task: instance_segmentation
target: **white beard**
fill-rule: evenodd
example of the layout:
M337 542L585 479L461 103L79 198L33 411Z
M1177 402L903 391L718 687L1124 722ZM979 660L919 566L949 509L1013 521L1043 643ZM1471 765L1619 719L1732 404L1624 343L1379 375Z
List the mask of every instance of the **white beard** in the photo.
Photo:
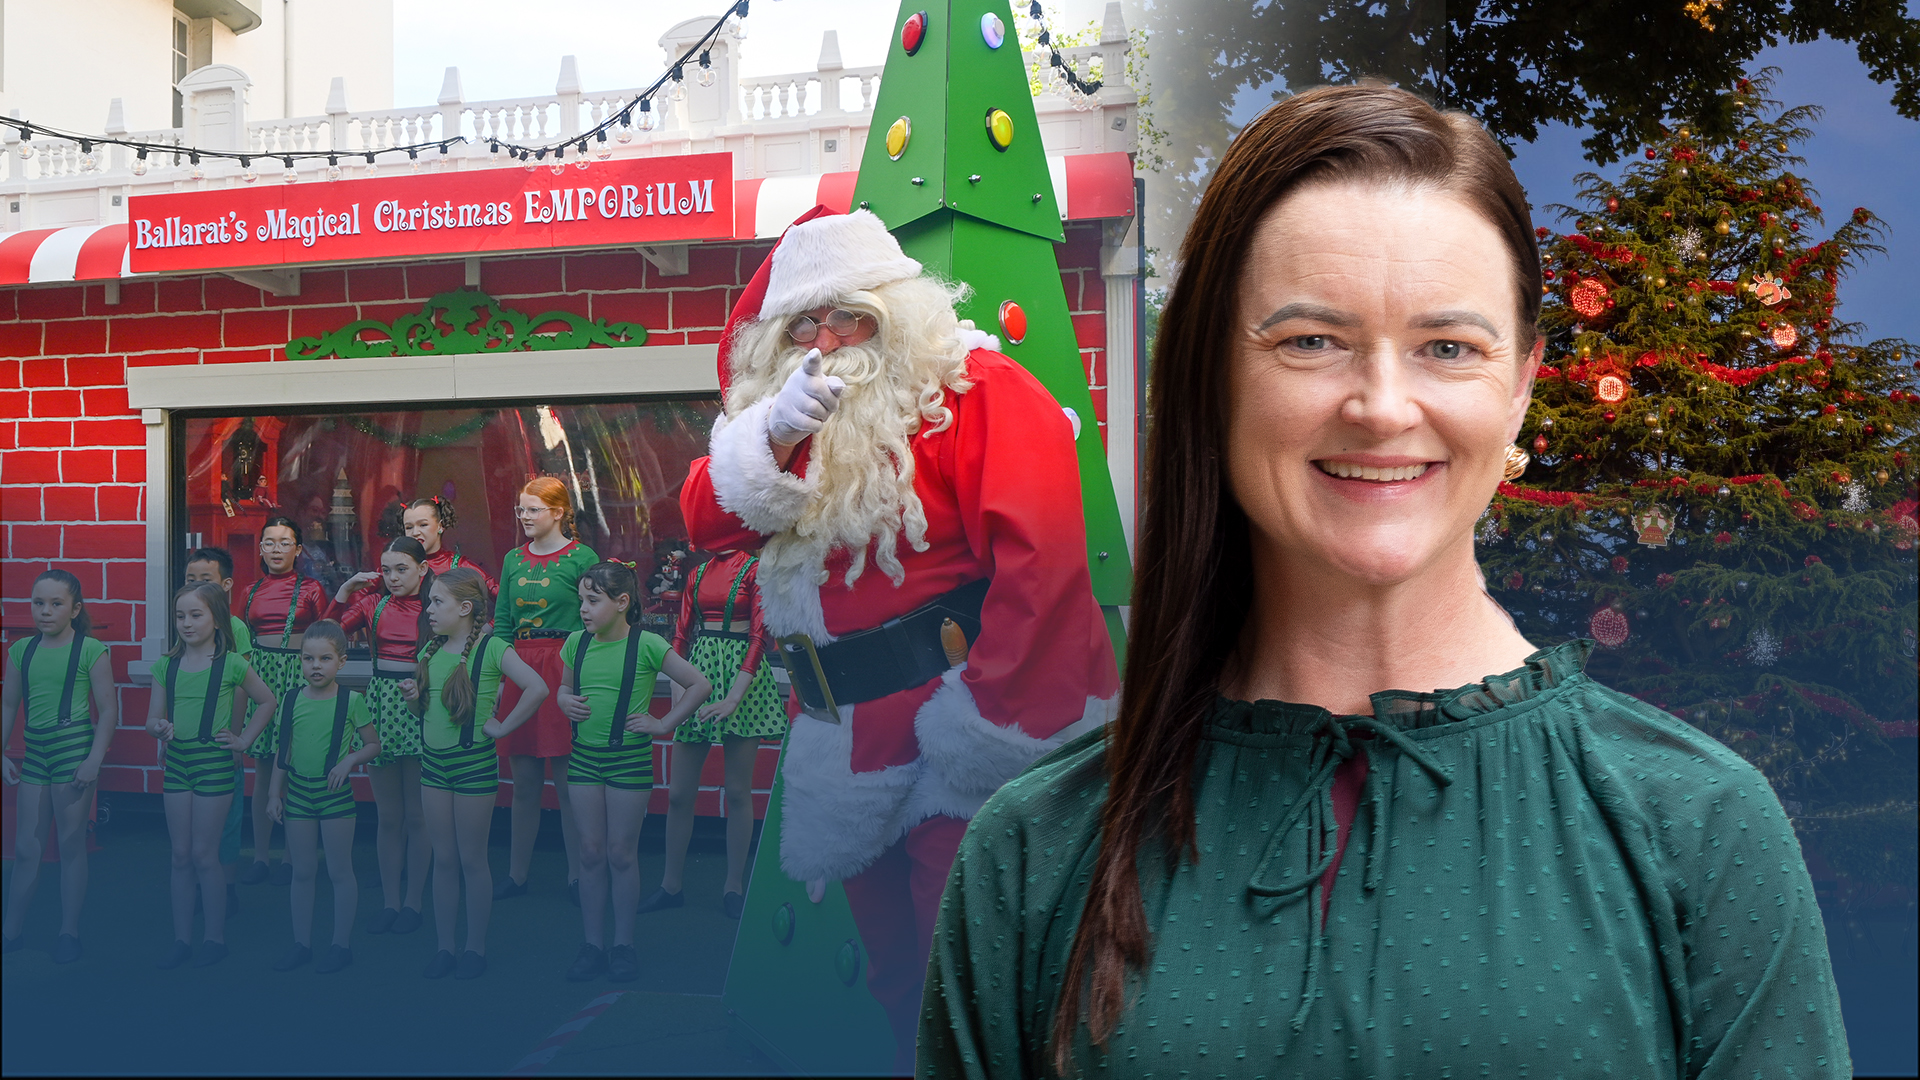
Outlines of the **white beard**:
M823 358L823 372L847 383L837 410L811 442L806 478L817 486L795 524L770 538L761 552L760 584L768 615L790 614L774 622L778 629L807 632L824 641L817 591L827 581L826 558L837 547L852 553L845 579L850 588L865 572L869 558L897 587L905 576L896 551L902 536L913 550L926 550L927 521L914 485L913 436L943 430L952 420L942 401L946 389L963 392L972 386L965 378L965 355L982 337L954 317L955 291L928 278L892 283L848 299L847 307L876 317L880 328L861 345L843 346ZM802 361L806 351L785 335L786 318L749 324L740 330L731 353L734 369L725 408L729 417L775 393Z

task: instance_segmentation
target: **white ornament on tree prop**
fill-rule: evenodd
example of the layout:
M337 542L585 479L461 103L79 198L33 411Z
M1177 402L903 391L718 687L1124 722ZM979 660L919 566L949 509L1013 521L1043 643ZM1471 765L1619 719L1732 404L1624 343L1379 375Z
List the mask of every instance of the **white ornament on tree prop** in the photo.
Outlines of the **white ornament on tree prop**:
M1844 486L1845 493L1842 504L1843 509L1853 513L1864 513L1870 509L1870 504L1863 483L1857 480L1850 480Z
M1682 261L1692 261L1701 250L1703 235L1700 229L1690 226L1679 233L1675 240L1675 249L1676 253Z
M1481 544L1490 545L1498 541L1500 534L1499 522L1490 510L1483 513L1480 526L1477 532L1477 539Z

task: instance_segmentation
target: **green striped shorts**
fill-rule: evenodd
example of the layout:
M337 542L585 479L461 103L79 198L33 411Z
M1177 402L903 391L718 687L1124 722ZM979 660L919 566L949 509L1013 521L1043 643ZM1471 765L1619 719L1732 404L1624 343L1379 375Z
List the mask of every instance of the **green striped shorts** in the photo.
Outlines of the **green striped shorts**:
M25 734L25 755L20 774L22 782L47 786L74 781L76 768L89 753L94 733L94 726L87 721L39 728L27 727Z
M421 781L423 786L449 791L456 795L492 798L496 796L499 783L499 758L493 740L484 740L469 748L454 747L445 749L425 747L422 754Z
M629 733L625 745L618 748L586 745L575 739L568 764L567 781L569 785L604 786L618 790L641 791L650 789L654 784L654 748L651 735Z
M352 783L344 784L338 791L328 791L325 777L311 778L288 772L286 779L284 817L288 819L310 819L321 820L353 816L357 813Z
M255 672L259 675L277 702L290 690L302 686L300 653L296 650L273 648L256 643L251 661ZM275 718L246 750L246 754L263 762L272 757L276 751L279 725L277 711Z
M202 796L230 796L235 790L235 774L232 751L214 742L204 742L177 737L166 745L163 792L168 793L189 793Z

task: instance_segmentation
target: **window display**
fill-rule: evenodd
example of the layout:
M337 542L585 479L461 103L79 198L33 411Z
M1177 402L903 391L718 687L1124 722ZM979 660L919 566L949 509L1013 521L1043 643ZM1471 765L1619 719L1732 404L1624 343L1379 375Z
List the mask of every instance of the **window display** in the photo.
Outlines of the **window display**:
M579 539L605 555L635 562L647 587L648 624L668 634L678 607L686 548L677 495L690 461L704 453L717 402L692 398L373 412L310 411L267 415L180 416L174 428L177 489L174 519L183 532L181 551L203 545L223 546L236 555L236 592L261 576L256 553L262 527L274 515L289 515L301 529L301 572L322 581L329 597L352 575L377 568L379 551L405 531L407 506L434 496L458 511L440 547L491 576L522 537L512 513L519 488L532 476L556 476L573 495Z

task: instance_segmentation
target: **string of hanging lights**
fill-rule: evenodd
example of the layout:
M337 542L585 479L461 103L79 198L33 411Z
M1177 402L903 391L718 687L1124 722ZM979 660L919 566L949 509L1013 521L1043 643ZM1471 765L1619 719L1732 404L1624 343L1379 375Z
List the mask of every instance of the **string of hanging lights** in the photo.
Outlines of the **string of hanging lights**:
M1090 96L1097 93L1103 85L1102 79L1083 79L1063 58L1053 42L1050 30L1046 24L1041 0L1032 0L1028 16L1041 27L1036 42L1050 50L1050 66L1058 71L1067 84L1080 94Z
M252 184L261 177L254 163L279 161L284 167L283 179L290 184L297 179L295 161L326 159L328 180L339 179L342 173L341 159L364 158L368 175L376 173L379 157L404 153L413 171L422 169L422 152L438 151L429 161L437 168L444 164L453 144L473 141L462 135L370 150L344 151L336 149L275 152L222 150L106 135L72 132L16 117L0 117L0 123L12 127L20 139L19 156L24 160L33 158L35 136L64 140L79 146L83 163L90 163L96 147L120 147L132 150L136 156L130 167L135 176L146 175L150 156L188 159L191 179L203 179L202 160L233 160L241 164L241 182ZM586 168L590 155L604 161L613 156L608 136L622 144L632 141L636 112L644 125L650 121L653 100L671 83L682 82L687 66L695 63L702 72L711 71L711 46L730 18L747 16L750 0L736 0L721 17L649 86L586 132L540 145L529 145L493 137L483 137L490 159L508 158L519 161L530 171L551 157L550 167L558 172L564 165L568 150L574 150L576 167Z

